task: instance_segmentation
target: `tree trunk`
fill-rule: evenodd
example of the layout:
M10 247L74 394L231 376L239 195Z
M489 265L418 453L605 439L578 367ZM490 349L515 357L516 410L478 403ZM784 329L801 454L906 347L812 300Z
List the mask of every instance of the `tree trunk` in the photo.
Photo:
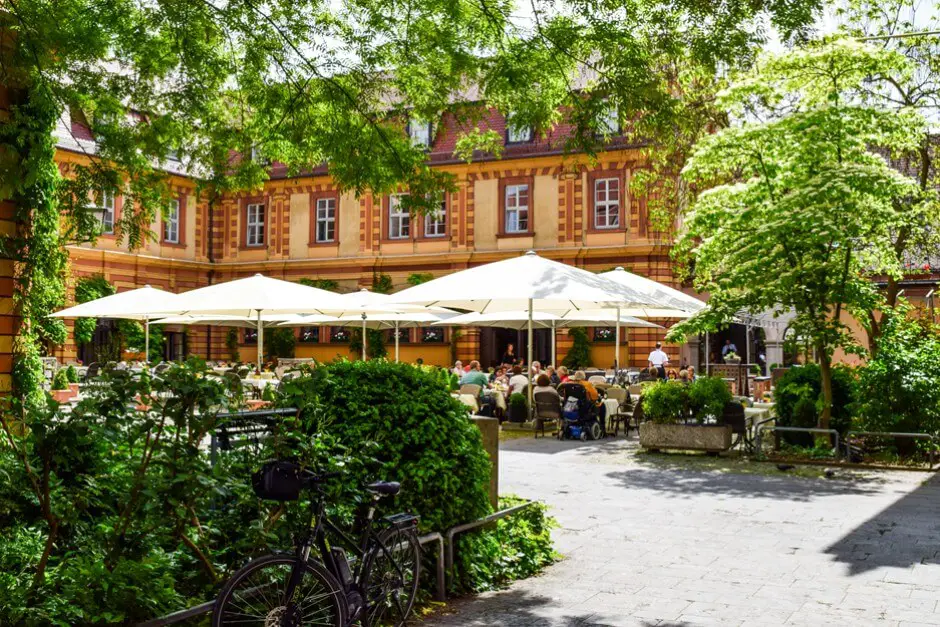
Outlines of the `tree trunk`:
M819 417L818 427L824 429L830 428L833 400L831 356L825 347L817 346L818 360L820 369L821 383L821 391L823 403L822 410Z

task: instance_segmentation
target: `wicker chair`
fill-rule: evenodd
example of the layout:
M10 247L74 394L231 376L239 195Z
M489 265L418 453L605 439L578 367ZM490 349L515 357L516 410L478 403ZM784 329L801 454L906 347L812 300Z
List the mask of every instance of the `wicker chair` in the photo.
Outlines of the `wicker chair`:
M609 416L609 421L613 426L613 435L617 435L622 423L626 437L629 433L630 425L630 414L628 411L630 404L630 398L626 389L620 388L608 388L607 393L607 398L616 400L618 403L618 411Z

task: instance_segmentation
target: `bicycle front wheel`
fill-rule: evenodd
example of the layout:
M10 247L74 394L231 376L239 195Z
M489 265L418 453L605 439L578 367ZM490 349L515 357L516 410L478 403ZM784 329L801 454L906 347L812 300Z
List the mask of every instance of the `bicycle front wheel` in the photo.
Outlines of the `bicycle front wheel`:
M285 555L267 555L250 562L232 576L223 588L215 604L212 620L212 627L234 626L245 627L346 627L345 596L335 579L319 562L311 561L303 565L304 573L290 600L286 598L287 587L292 573L298 561L296 557Z
M363 570L368 606L368 623L362 622L368 627L376 627L387 624L399 627L405 625L413 607L419 583L420 555L420 546L414 531L391 528L384 531L378 535L379 545L373 547L367 555Z

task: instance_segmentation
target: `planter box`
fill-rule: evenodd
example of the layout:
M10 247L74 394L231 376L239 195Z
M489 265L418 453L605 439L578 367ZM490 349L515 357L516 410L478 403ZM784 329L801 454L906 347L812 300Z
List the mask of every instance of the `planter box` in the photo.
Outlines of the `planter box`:
M80 390L80 384L78 383L71 383L69 384L70 392L71 390L73 396L77 396L79 394Z
M645 422L640 425L639 432L640 446L649 449L667 449L698 450L712 452L720 452L730 449L732 440L732 431L730 425L709 425L705 426L691 425L658 424L650 422Z
M68 403L71 399L73 395L70 389L64 390L52 390L51 393L52 397L57 403L61 404Z

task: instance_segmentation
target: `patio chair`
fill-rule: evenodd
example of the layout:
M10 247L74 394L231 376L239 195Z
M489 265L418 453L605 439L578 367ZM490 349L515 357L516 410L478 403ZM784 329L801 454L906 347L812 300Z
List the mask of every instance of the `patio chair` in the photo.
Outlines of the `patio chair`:
M468 384L470 383L460 385L459 392L461 394L467 394L472 395L476 398L480 397L482 390L482 386L478 384Z
M85 381L88 381L98 376L100 370L100 366L97 362L93 362L88 365L84 378Z
M627 411L629 408L629 396L627 390L620 388L609 388L607 391L607 398L618 401L618 411L608 416L609 421L613 426L613 435L617 435L621 424L623 424L625 436L629 435L630 423L629 425L630 415Z
M726 406L725 411L722 417L723 422L731 427L732 435L736 436L731 448L736 448L740 443L744 452L750 452L752 447L750 432L747 426L747 422L744 405L738 401L733 401Z
M554 421L556 425L561 423L562 414L561 411L561 400L559 396L548 391L543 391L534 394L533 398L535 406L535 417L534 434L537 439L539 432L545 437L545 421Z
M596 386L601 384L603 385L607 385L606 377L599 375L592 375L588 380L591 384Z

